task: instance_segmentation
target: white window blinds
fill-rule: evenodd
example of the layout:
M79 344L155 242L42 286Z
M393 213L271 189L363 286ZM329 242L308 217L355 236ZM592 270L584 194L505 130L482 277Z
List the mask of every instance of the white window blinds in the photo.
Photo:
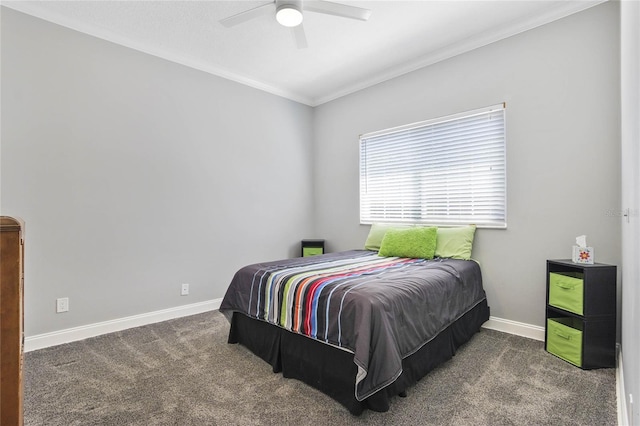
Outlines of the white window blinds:
M396 223L425 223L437 225L475 224L480 227L506 227L506 170L505 107L500 105L367 134L360 137L360 222L366 224L377 222Z

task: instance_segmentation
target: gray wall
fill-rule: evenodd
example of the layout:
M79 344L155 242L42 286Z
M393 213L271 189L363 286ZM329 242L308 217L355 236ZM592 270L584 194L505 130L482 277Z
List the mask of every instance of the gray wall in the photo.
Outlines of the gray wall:
M620 161L619 28L618 3L609 2L586 11L408 74L316 108L314 119L316 141L314 145L317 233L328 240L330 251L363 247L369 227L359 224L358 159L358 135L364 133L504 102L507 106L507 140L508 230L482 229L477 231L473 255L481 263L492 316L540 326L544 326L545 284L545 259L569 258L576 236L586 234L588 243L594 247L597 262L620 264L620 218L610 213L620 210Z
M2 7L1 47L2 63L2 133L1 192L2 214L21 216L26 222L25 334L29 336L223 297L233 273L244 264L297 255L301 238L313 236L311 152L312 108L61 27ZM70 312L55 314L55 298L70 297ZM190 296L179 296L182 282L190 283Z
M549 258L567 258L576 235L586 234L599 262L620 263L620 220L614 213L620 207L619 4L610 1L584 12L414 72L313 109L191 69L59 27L7 9L2 8L2 214L23 216L27 223L26 336L222 297L234 270L247 263L296 255L300 237L324 237L331 251L362 247L369 228L358 223L358 134L498 103L507 102L508 230L479 229L473 255L481 262L493 316L543 326L545 262ZM54 314L55 297L70 297L71 312ZM191 296L179 297L179 283L191 283Z
M640 425L640 334L638 326L640 309L640 266L638 260L640 256L640 83L640 3L627 1L620 3L621 11L621 77L622 109L621 113L622 147L622 199L621 210L632 209L628 222L624 219L622 227L622 245L623 249L622 268L622 359L624 366L622 373L625 391L621 397L626 403L628 418L623 424L630 424ZM632 397L635 403L631 405Z

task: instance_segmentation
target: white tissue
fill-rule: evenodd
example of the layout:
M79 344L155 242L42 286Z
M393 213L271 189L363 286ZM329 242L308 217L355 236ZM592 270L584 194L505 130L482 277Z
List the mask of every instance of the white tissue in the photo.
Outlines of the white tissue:
M576 245L573 246L572 256L572 260L574 263L589 264L594 264L594 251L593 247L587 247L586 239L586 235L583 235L576 237Z

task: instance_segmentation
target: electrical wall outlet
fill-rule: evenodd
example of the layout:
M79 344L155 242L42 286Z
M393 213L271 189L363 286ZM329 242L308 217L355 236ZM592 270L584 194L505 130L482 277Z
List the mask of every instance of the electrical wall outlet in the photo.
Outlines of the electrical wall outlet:
M184 283L182 284L181 285L181 296L184 296L189 294L189 285L188 283Z
M64 297L66 298L60 298L56 299L56 312L59 313L68 312L69 310L69 298Z

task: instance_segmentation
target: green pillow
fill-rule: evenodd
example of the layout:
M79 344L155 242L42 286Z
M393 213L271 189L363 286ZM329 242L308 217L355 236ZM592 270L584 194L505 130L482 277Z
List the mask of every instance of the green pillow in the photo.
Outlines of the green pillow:
M384 236L379 252L379 256L390 257L420 258L429 259L433 259L436 246L437 227L416 227L418 228L398 229L389 229Z
M476 226L474 225L468 225L470 226L446 228L439 227L437 230L437 237L435 253L435 257L469 260L471 259L472 248Z
M393 224L375 223L371 225L370 231L364 245L365 250L370 250L379 251L383 239L386 233L390 229L405 229L410 228L410 225Z

